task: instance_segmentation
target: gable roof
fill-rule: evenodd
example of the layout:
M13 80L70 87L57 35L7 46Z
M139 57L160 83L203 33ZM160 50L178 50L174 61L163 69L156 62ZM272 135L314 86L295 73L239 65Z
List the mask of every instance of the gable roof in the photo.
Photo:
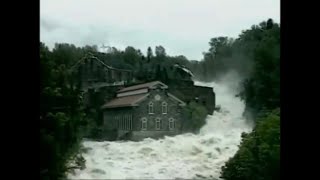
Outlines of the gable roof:
M132 95L130 96L118 97L114 99L109 102L108 102L101 107L103 109L113 108L124 107L129 107L136 106L140 105L138 103L142 101L148 97L149 95L149 93L143 93L145 94ZM167 95L171 98L178 102L180 106L184 106L187 104L181 100L173 95L169 93Z
M138 102L146 98L149 94L147 93L143 94L141 94L129 96L119 97L112 100L101 107L103 109L108 108L125 107L132 106L136 106Z
M169 87L163 83L159 81L152 81L154 82L143 83L145 84L140 84L132 86L127 87L122 89L118 91L118 93L123 92L124 92L140 89L149 88L149 89L153 88L157 85L161 85L162 86L166 89Z
M179 102L181 106L185 106L187 104L181 100L173 95L169 93L168 92L168 96L175 100Z

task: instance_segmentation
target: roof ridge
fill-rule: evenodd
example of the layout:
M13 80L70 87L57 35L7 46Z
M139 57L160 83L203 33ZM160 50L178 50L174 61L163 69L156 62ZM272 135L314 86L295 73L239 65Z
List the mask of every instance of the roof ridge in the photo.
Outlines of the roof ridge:
M141 89L148 88L151 86L153 86L157 84L161 84L165 86L167 88L168 86L162 82L160 81L150 81L152 82L148 82L134 85L126 87L116 92L120 93L130 91Z

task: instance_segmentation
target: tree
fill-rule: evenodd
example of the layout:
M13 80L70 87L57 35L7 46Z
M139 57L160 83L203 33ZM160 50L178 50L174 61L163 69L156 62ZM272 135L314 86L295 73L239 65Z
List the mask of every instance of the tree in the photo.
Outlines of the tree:
M207 109L203 106L193 101L188 104L186 108L183 109L183 113L185 117L185 122L184 120L182 130L186 132L195 132L199 131L202 126L206 123Z
M70 157L76 154L79 148L80 130L81 122L84 122L84 113L80 96L80 91L72 86L70 86L71 75L68 71L68 66L74 63L75 59L79 55L75 46L66 44L56 44L56 46L52 52L42 43L40 43L40 108L40 145L41 149L40 158L40 176L44 179L54 179L63 178L68 168L66 163Z
M150 62L153 56L152 48L150 47L148 47L147 52L147 56L148 64Z
M138 65L139 60L140 62L141 52L138 50L137 50L134 48L130 46L127 46L125 50L123 55L125 63L129 64L134 67L137 67Z
M162 78L161 71L161 66L159 64L156 66L155 79L156 80L160 80L161 82L161 76Z
M256 113L253 115L256 116L259 111L263 109L272 109L280 107L280 28L274 24L272 28L273 29L265 30L261 41L257 45L253 54L254 63L253 72L250 78L243 82L244 90L240 93L241 97L245 102L248 109L253 109Z
M164 47L160 45L161 46L156 46L155 49L155 53L157 58L159 59L163 59L166 55L166 51Z
M257 122L256 126L252 132L248 134L244 133L242 135L242 141L240 147L235 156L230 159L222 168L222 178L226 180L242 180L246 179L259 180L275 180L280 179L280 108L268 113L262 118Z

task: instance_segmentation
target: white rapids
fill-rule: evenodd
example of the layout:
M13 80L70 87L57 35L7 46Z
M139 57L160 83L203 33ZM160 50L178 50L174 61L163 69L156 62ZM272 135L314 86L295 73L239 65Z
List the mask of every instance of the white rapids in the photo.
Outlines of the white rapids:
M197 85L208 86L213 87L216 94L216 104L221 106L221 112L215 112L213 116L208 116L206 125L200 131L197 135L189 133L180 135L173 137L166 137L160 140L146 139L139 142L123 141L111 142L107 141L103 142L84 141L82 145L90 150L82 156L86 159L86 169L82 170L76 170L75 173L67 175L69 179L197 179L205 177L209 179L219 179L221 168L227 160L235 154L241 139L241 133L251 131L252 127L248 125L246 120L241 117L244 110L244 104L240 99L235 97L236 92L235 88L218 83L204 83L196 82Z

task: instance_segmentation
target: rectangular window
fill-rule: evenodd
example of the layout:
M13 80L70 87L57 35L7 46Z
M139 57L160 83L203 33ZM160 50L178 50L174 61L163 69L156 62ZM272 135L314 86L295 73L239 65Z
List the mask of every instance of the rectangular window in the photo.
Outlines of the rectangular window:
M120 128L122 131L122 120L119 116L118 118L120 122Z
M132 114L130 114L130 130L132 130Z
M123 115L124 125L124 129L127 130L127 122L126 115Z
M169 121L169 130L174 130L175 126L175 122L173 118L170 118Z
M160 130L161 128L161 122L160 118L156 118L156 130Z
M154 112L153 103L151 101L148 106L149 112L149 114L154 114Z
M129 123L129 117L130 116L126 115L127 126L127 130L130 130L130 125L129 127L130 123L129 125L130 121Z
M142 118L141 123L142 121L142 125L141 129L143 130L147 130L147 119L146 118Z
M167 114L167 104L168 103L164 102L162 104L162 114Z
M118 130L120 127L120 123L116 115L115 117L116 122L117 120Z

